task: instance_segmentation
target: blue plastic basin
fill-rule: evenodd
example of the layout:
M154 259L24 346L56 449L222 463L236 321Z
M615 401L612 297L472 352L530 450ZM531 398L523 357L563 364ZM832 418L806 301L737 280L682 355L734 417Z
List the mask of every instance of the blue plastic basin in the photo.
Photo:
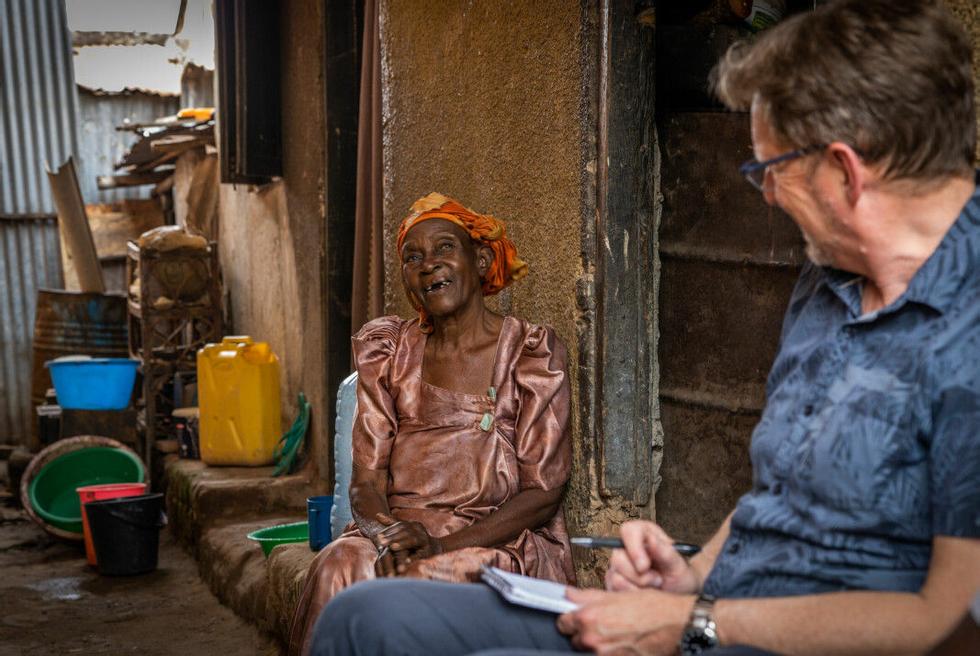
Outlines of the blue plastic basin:
M92 358L87 360L49 361L44 365L49 368L59 404L64 409L94 410L120 410L128 406L133 389L138 361L123 358Z

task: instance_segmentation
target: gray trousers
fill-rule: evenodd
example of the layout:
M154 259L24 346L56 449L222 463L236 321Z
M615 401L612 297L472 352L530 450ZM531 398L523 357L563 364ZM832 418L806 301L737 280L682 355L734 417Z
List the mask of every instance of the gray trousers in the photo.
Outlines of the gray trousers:
M566 654L574 651L571 644L555 627L556 615L509 604L490 588L481 584L455 584L409 579L382 579L361 582L344 591L327 604L314 626L310 656L396 656L400 655L457 656L479 654L483 656L505 656ZM730 647L711 651L712 656L766 656L767 652L744 647Z

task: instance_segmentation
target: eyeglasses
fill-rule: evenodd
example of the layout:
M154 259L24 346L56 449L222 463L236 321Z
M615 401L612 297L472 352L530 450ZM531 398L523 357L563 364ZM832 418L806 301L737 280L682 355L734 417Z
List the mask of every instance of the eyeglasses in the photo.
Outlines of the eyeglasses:
M773 165L794 160L825 148L827 144L815 144L800 149L794 150L771 159L760 162L755 159L748 160L739 167L740 174L755 188L761 192L765 192L764 184L767 168Z

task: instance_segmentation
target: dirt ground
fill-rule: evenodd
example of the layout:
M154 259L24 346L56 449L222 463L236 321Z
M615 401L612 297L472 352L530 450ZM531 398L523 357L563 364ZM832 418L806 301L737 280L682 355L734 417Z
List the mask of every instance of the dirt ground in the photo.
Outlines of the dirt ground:
M275 643L220 604L198 577L195 562L182 550L166 529L161 533L159 569L153 573L130 577L102 577L86 562L82 547L52 538L8 503L0 506L0 656L22 656L59 654L100 655L139 654L143 656L173 655L188 656L222 654L273 656L279 653Z

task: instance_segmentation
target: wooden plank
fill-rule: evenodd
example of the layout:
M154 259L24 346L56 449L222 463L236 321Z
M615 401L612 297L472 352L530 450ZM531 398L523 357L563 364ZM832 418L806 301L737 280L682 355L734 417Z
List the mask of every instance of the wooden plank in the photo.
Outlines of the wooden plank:
M122 174L138 174L150 172L159 167L172 162L179 156L180 152L165 152L161 154L154 152L158 156L149 161L139 164L121 168Z
M48 169L47 173L59 219L59 227L65 247L62 259L75 270L81 291L104 293L105 287L101 269L77 180L73 159L69 157L54 173Z
M97 185L100 190L152 184L157 184L173 174L173 169L168 169L161 171L155 171L114 176L97 176Z
M158 199L127 199L113 204L91 204L86 206L97 254L102 261L115 257L126 258L128 241L138 239L143 232L166 224L164 213Z
M174 188L176 173L174 174L155 185L151 193L151 196L159 196L168 192Z
M151 149L156 152L175 152L179 154L187 150L206 145L209 141L208 137L197 135L174 135L151 141Z
M602 41L600 45L600 92L597 196L598 212L596 265L597 323L597 406L596 429L600 447L600 492L646 506L650 500L656 474L655 461L662 440L656 385L656 211L657 147L654 125L654 31L637 20L634 3L626 0L607 0L602 3Z

